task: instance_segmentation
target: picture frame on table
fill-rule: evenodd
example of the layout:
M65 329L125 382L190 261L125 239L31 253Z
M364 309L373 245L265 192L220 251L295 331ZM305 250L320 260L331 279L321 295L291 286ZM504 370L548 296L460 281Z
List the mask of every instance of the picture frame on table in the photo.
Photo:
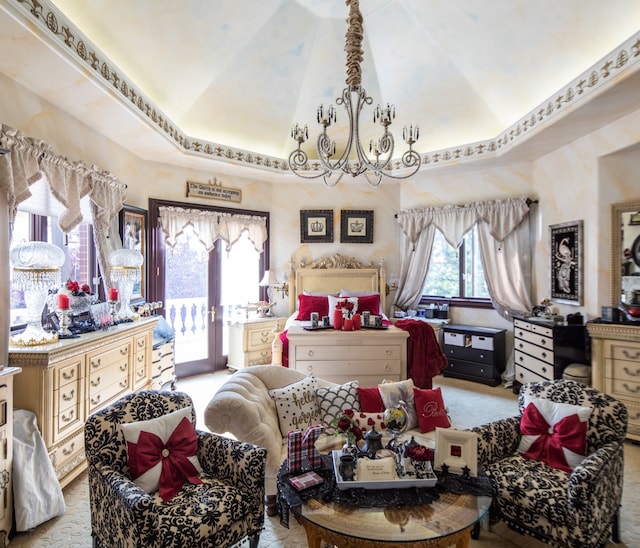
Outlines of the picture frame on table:
M332 243L334 239L333 232L333 210L300 210L300 229L301 243Z
M550 279L551 299L555 302L579 306L583 304L583 221L579 220L549 226Z
M448 472L456 474L464 474L473 477L477 477L477 445L478 441L476 432L436 427L436 434L434 464L434 470L442 470L444 466Z
M146 300L146 283L147 279L146 275L147 259L147 222L148 214L145 209L127 205L124 205L119 214L119 227L123 248L137 250L142 254L143 260L141 267L140 281L134 285L130 303L138 303Z
M341 234L340 243L373 243L374 211L370 210L341 210Z

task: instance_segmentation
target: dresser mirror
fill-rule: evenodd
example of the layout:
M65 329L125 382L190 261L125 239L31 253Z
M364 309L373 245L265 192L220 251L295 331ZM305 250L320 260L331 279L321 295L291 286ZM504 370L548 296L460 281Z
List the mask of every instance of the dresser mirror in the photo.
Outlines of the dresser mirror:
M640 295L640 200L629 202L611 204L611 270L612 274L611 281L611 297L612 305L616 306L620 301L630 303Z

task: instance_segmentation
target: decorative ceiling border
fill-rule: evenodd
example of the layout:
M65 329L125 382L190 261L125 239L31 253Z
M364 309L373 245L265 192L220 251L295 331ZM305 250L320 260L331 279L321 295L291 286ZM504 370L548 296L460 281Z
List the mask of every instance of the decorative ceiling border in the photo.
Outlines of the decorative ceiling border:
M187 153L237 164L246 164L262 169L285 172L289 171L287 160L238 149L188 136L173 122L131 81L76 27L54 6L46 0L9 0L31 19L68 53L72 54L72 60L87 67L124 100L126 105L152 124L178 147ZM541 125L546 124L589 96L640 61L640 33L638 33L573 80L569 85L538 106L495 138L425 153L421 154L424 169L440 166L458 164L497 156L516 146L528 138ZM320 163L311 161L308 171L320 170ZM392 169L401 168L401 159L396 159Z

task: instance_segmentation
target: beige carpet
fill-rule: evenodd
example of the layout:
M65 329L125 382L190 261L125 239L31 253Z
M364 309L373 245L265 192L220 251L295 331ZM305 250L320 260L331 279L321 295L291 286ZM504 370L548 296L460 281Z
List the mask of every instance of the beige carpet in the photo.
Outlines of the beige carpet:
M31 532L18 534L11 541L10 548L38 548L42 547L63 548L86 548L91 546L89 496L86 474L82 474L65 489L66 513L42 525ZM517 406L516 397L512 392L501 387L490 387L467 381L440 377L436 379L435 386L442 387L445 402L456 427L466 428L515 414ZM622 543L617 545L609 543L613 547L640 547L640 525L637 518L637 511L640 501L640 446L627 441L625 449L625 477L621 525L622 533ZM260 548L307 548L307 543L303 529L292 519L289 529L282 527L276 518L266 518L264 531L259 544ZM545 546L539 542L511 531L499 523L490 530L482 530L479 540L471 540L470 548L485 547L497 548L506 547L532 548ZM203 429L202 415L205 406L217 388L228 376L227 372L180 381L177 387L193 396L198 414L198 426Z

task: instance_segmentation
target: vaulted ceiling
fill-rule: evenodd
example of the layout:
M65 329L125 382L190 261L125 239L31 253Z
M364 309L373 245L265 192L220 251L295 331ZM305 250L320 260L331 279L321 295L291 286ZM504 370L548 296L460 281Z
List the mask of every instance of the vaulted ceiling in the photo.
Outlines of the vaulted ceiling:
M307 123L314 143L316 106L334 102L345 86L344 37L348 10L343 0L52 0L4 0L0 10L0 45L2 52L0 70L138 155L178 163L200 160L248 163L258 167L286 171L286 159L295 146L289 132L293 122ZM628 80L638 94L637 77L620 77L640 54L640 1L632 0L360 0L365 29L362 83L375 104L394 103L397 117L391 128L399 142L404 125L419 124L421 137L416 150L433 158L433 151L462 151L478 142L487 150L505 145L509 134L536 130L535 124L551 125L551 114L539 110L578 110L580 94L605 95L609 79ZM610 102L591 109L590 118L620 116L639 105L630 93L619 96L609 94ZM338 110L338 123L347 118ZM620 59L621 48L628 58Z

